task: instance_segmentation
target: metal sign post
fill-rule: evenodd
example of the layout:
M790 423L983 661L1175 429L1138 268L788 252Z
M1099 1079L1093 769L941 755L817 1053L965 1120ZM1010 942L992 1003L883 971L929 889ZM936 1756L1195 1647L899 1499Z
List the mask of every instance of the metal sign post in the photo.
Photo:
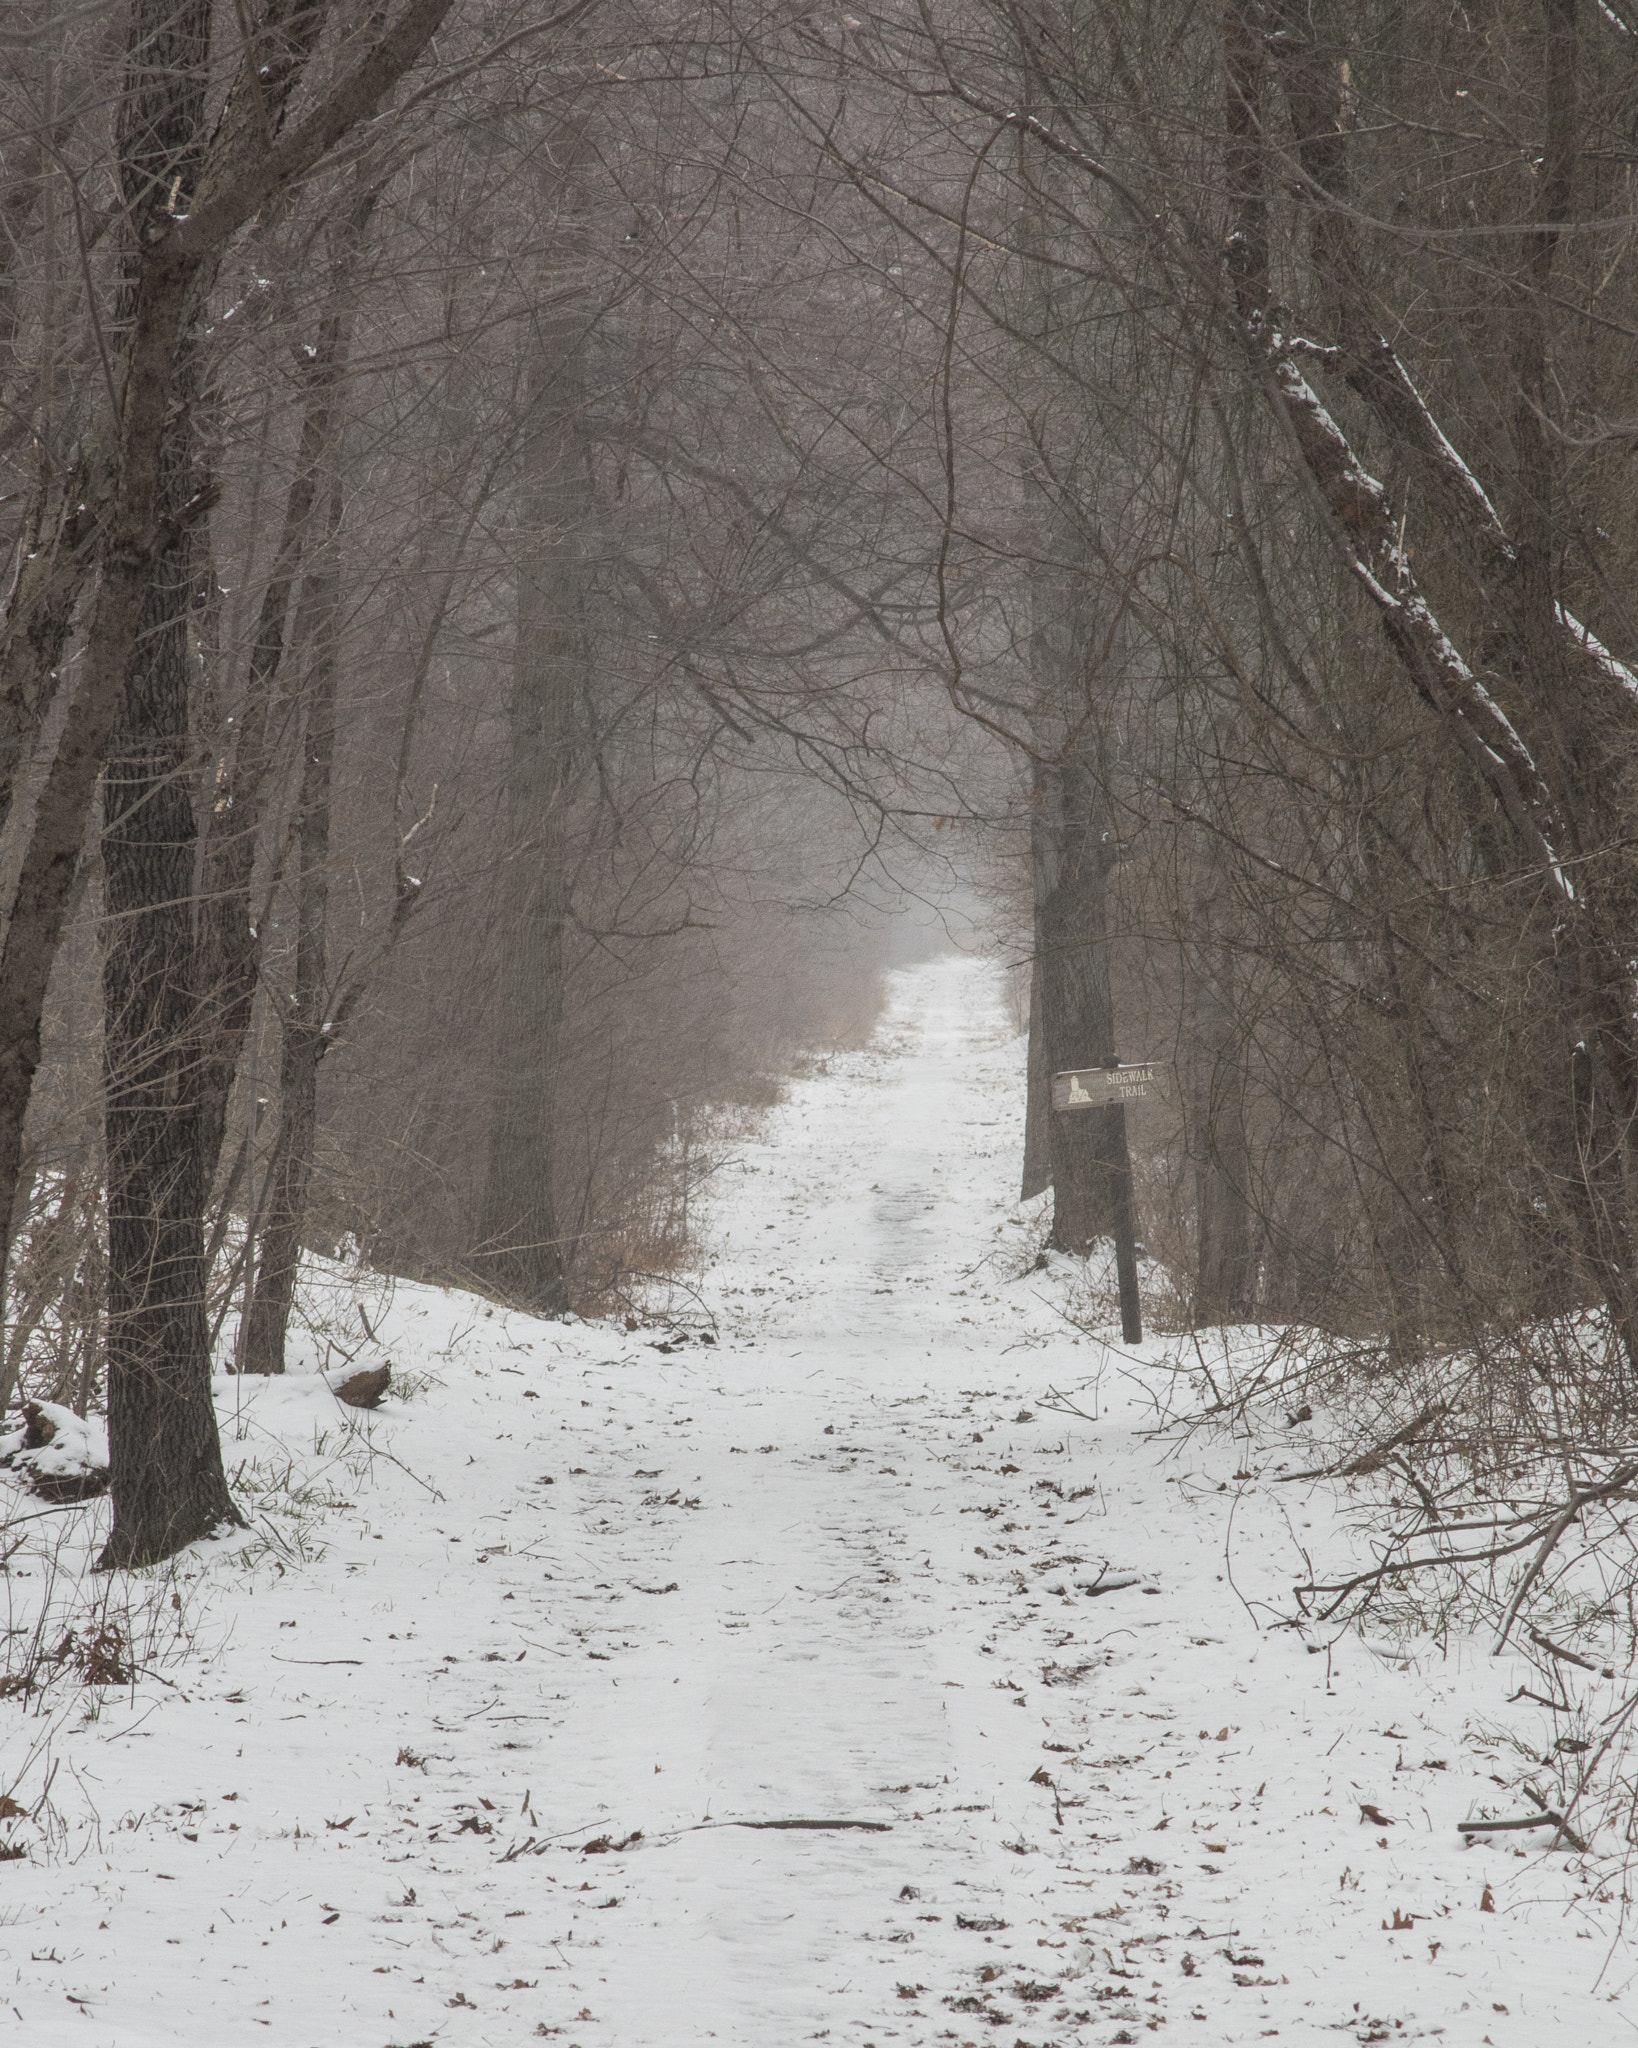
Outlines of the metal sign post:
M1058 1072L1052 1077L1052 1103L1057 1112L1092 1109L1105 1112L1105 1155L1110 1174L1118 1284L1124 1342L1134 1345L1142 1342L1142 1322L1138 1288L1133 1187L1126 1126L1126 1102L1146 1098L1153 1092L1154 1065L1145 1063Z

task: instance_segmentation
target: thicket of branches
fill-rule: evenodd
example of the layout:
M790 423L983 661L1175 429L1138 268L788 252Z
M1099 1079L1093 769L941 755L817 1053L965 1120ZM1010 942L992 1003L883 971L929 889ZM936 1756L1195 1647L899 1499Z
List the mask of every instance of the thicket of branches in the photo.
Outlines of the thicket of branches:
M319 0L133 0L121 11L39 3L0 34L0 511L11 576L0 654L0 1215L10 1216L7 1388L32 1347L58 1391L89 1400L105 1367L115 1453L115 1561L158 1555L229 1512L202 1392L223 1329L244 1369L280 1370L300 1249L352 1237L383 1266L460 1277L543 1313L611 1305L679 1256L691 1163L719 1107L763 1101L795 1049L864 1028L894 888L959 874L989 890L1031 975L1027 1195L1052 1188L1053 1242L1084 1254L1109 1232L1126 1144L1115 1114L1054 1115L1053 1071L1144 1057L1167 1078L1132 1130L1142 1232L1188 1322L1299 1321L1409 1389L1459 1355L1494 1443L1540 1423L1613 1442L1638 1376L1633 584L1635 29L1621 6L1530 0L1443 11L1319 0L981 0L858 11L412 0L375 12Z
M1039 1079L1057 1066L1156 1055L1172 1069L1171 1130L1148 1126L1146 1227L1201 1321L1257 1315L1386 1334L1399 1352L1475 1341L1597 1303L1610 1343L1583 1392L1619 1406L1633 1371L1632 725L1630 590L1634 37L1620 10L1531 1L1470 13L1240 0L1233 4L903 9L786 31L776 52L802 119L915 251L921 284L905 301L937 345L930 418L942 674L955 704L1026 765ZM1035 1100L1030 1181L1056 1180L1059 1242L1072 1247L1101 1227L1111 1134L1077 1135ZM866 97L894 115L853 140Z

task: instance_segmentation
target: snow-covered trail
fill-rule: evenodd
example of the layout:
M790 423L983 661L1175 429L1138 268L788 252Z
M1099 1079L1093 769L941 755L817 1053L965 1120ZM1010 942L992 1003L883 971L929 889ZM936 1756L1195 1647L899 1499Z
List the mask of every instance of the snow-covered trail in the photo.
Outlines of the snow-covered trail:
M1028 2048L1188 2037L1199 2043L1422 2039L1529 2048L1623 2040L1633 2029L1622 1953L1596 1985L1613 1922L1557 1860L1462 1844L1455 1824L1489 1785L1518 1673L1477 1653L1416 1664L1347 1638L1322 1655L1267 1623L1336 1505L1264 1484L1235 1445L1153 1439L1152 1367L1082 1336L1061 1316L1061 1275L1031 1271L1012 1201L1021 1131L1021 1059L989 967L954 959L900 973L877 1041L800 1083L726 1171L715 1199L714 1345L505 1316L455 1294L401 1287L382 1327L396 1365L435 1383L345 1436L317 1379L220 1390L231 1442L287 1550L277 1561L242 1542L192 1562L182 1598L199 1646L82 1719L20 1715L7 1744L47 1731L60 1855L0 1865L0 2037L100 2047L560 2042L591 2048L998 2042ZM280 1457L322 1523L277 1520ZM1103 1375L1086 1423L1038 1404Z

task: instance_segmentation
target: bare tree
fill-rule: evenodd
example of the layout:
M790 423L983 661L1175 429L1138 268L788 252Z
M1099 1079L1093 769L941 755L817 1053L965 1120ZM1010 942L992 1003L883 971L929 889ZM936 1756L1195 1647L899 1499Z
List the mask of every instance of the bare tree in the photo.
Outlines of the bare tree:
M202 128L211 69L210 12L186 0L146 0L130 14L119 150L129 254L122 282L122 341L106 395L16 577L0 646L0 754L6 763L6 818L21 846L0 958L0 1212L11 1215L47 990L97 779L113 745L121 768L108 780L106 842L116 935L107 970L115 1092L109 1103L111 1301L110 1414L115 1522L103 1562L136 1565L167 1554L230 1513L209 1392L197 1099L179 1079L190 974L193 823L183 760L189 730L184 627L190 579L176 551L211 502L211 490L192 488L188 447L195 330L223 251L258 209L303 176L374 108L421 53L450 0L415 0L348 64L303 120L281 133L284 110L302 78L328 10L273 0L247 35L213 132ZM78 600L96 580L71 699L30 805L12 803L24 761L54 704Z

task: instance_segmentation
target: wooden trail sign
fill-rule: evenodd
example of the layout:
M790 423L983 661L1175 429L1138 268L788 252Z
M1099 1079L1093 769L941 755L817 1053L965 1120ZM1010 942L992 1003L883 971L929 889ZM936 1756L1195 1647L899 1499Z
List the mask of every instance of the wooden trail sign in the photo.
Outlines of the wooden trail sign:
M1059 1072L1052 1076L1051 1092L1053 1108L1060 1113L1091 1108L1113 1111L1110 1136L1111 1152L1105 1162L1111 1176L1112 1214L1123 1336L1128 1345L1142 1342L1142 1325L1138 1278L1134 1196L1126 1130L1125 1104L1145 1098L1152 1094L1156 1068L1150 1062Z
M1156 1069L1152 1063L1135 1063L1105 1068L1062 1071L1052 1076L1052 1102L1055 1110L1104 1108L1151 1096Z

